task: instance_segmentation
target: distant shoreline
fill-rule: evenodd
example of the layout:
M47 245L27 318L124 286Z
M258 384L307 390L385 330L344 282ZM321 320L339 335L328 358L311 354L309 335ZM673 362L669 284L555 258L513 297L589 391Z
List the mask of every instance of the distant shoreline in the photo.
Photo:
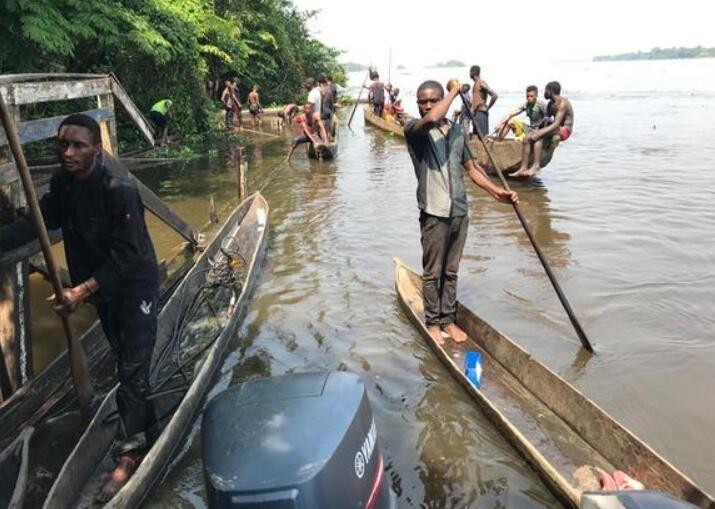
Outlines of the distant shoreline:
M466 67L466 64L461 61L457 60L450 60L443 62L439 62L430 66L427 67L429 68L447 68L462 67Z
M709 58L715 57L715 48L705 48L701 46L688 48L684 47L660 48L656 47L648 51L642 51L618 54L614 55L601 55L593 57L593 62L616 61L653 60L684 59Z

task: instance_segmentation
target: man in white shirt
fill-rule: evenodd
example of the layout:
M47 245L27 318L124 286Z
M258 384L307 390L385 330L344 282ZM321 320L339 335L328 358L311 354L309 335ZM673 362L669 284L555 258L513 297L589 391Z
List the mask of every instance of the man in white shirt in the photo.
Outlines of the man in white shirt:
M322 99L320 86L316 82L313 78L309 78L306 82L306 87L309 91L308 96L308 102L313 103L313 112L318 112L318 113L322 111Z

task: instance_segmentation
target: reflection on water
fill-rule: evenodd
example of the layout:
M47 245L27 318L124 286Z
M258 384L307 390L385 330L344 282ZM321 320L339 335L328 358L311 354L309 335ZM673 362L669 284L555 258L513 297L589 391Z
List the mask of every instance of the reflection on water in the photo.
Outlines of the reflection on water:
M635 71L616 65L624 91L601 92L598 69L612 69L588 63L588 77L578 64L561 70L580 87L571 96L580 119L574 136L562 145L536 186L515 183L526 216L598 354L588 360L580 354L577 339L513 211L469 185L470 229L460 273L460 299L570 381L710 491L715 491L711 465L715 442L708 439L715 412L712 388L715 365L712 308L715 297L715 217L711 203L715 154L703 125L715 124L713 93L671 94L638 93L634 83L657 83L642 65ZM420 252L414 174L403 140L363 127L359 112L350 131L342 127L340 154L336 161L310 161L298 150L290 167L282 163L289 140L255 136L256 145L247 148L249 191L261 189L271 205L268 257L248 314L220 376L219 388L251 378L295 371L345 369L360 374L367 384L389 475L402 507L492 508L559 507L538 478L484 418L407 321L395 300L392 257L397 255L419 268ZM196 228L207 221L208 195L215 194L218 211L236 194L236 174L231 153L216 153L183 165L143 169L138 176L165 197L176 211ZM205 507L197 423L186 451L148 502L151 507ZM180 239L153 220L149 223L163 257ZM517 86L500 97L494 119L522 98ZM707 76L709 67L687 68L692 75ZM578 91L594 81L597 86L588 96ZM649 118L658 110L657 130Z

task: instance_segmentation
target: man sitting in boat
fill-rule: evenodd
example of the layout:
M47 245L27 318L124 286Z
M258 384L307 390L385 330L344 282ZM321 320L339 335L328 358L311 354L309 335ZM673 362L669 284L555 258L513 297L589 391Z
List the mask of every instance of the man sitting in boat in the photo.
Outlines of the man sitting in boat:
M293 153L298 145L305 143L312 143L316 149L326 144L329 140L325 126L321 119L319 114L313 110L313 104L310 102L306 102L303 107L303 113L296 120L302 127L302 134L294 139L286 160L289 163Z
M404 127L405 136L418 183L417 194L423 253L423 297L426 327L436 344L443 344L442 330L457 343L467 340L465 332L456 325L457 283L459 265L468 230L468 207L463 177L465 170L473 182L499 201L510 203L519 203L517 194L494 185L473 159L462 126L445 118L452 103L462 88L458 80L450 80L448 87L449 93L445 98L443 86L435 81L424 81L417 90L417 102L421 119L410 119Z
M549 147L551 143L556 143L567 140L573 132L574 114L572 106L569 100L561 95L561 86L556 80L546 84L544 98L550 101L547 110L553 112L554 116L553 121L547 121L547 125L528 134L523 140L522 160L520 169L511 176L516 177L532 177L541 170L540 162L543 149ZM533 165L528 167L529 158L533 155Z
M538 86L531 85L526 88L526 102L511 112L500 123L496 130L498 139L504 139L509 132L513 132L516 139L522 139L527 134L539 128L542 124L546 115L546 105L538 99ZM514 117L526 111L526 115L529 120L528 124L521 120Z
M149 399L149 371L157 329L157 312L159 288L159 273L154 249L144 218L144 207L136 185L128 176L103 165L100 129L96 121L87 115L73 114L63 120L57 132L57 150L61 168L51 177L49 190L39 201L48 229L62 229L66 257L73 287L63 290L66 307L59 312L71 312L85 300L94 304L106 337L116 356L119 384L117 403L123 432L115 452L119 459L115 469L97 497L98 501L105 502L112 498L135 471L154 437L156 420L153 407ZM17 248L36 238L36 231L30 217L22 216L0 230L0 250Z

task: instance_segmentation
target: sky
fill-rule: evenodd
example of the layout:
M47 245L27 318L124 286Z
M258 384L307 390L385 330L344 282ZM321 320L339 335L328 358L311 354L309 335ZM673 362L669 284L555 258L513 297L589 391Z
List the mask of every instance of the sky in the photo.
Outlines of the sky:
M313 35L328 45L344 51L341 61L376 65L384 69L388 64L389 54L392 47L392 65L425 66L455 58L469 64L477 63L484 67L507 59L517 65L522 61L552 62L590 59L595 55L647 50L655 46L715 46L715 31L712 24L715 17L715 0L680 0L673 2L650 0L607 0L591 1L575 0L551 4L519 0L480 2L472 0L441 1L407 0L363 0L352 2L341 0L292 0L299 9L320 11L309 25Z

